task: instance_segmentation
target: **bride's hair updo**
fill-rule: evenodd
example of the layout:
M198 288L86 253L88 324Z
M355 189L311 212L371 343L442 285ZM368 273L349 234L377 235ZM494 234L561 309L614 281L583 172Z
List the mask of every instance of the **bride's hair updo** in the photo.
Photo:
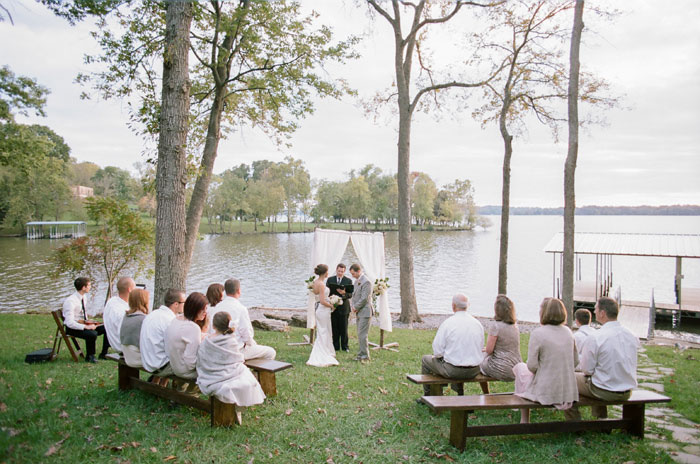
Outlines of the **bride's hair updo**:
M314 272L316 275L321 276L325 274L328 270L328 266L324 264L320 264L315 267Z

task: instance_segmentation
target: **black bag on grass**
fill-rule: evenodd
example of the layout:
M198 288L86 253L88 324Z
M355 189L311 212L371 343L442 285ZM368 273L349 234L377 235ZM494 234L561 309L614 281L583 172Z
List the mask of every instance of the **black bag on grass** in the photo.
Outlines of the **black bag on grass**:
M52 360L53 349L49 348L44 348L32 352L26 355L25 360L26 363L32 363L43 362Z

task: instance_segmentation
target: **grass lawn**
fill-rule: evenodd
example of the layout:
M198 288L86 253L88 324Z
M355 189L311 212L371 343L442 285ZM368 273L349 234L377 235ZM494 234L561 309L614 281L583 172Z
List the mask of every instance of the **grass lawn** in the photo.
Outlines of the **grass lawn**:
M653 362L675 369L673 375L665 377L663 381L665 394L671 397L673 401L670 406L678 412L696 423L700 423L700 397L698 393L700 386L699 376L700 372L700 352L696 350L687 350L683 352L668 347L658 346L650 346L645 348L648 356Z
M209 418L197 410L176 405L138 391L126 393L117 391L117 365L105 360L96 365L72 362L64 347L54 363L29 365L22 362L26 353L50 344L56 327L49 315L0 315L0 454L0 462L194 462L295 462L376 463L461 462L465 463L522 462L591 462L671 462L668 454L622 432L496 437L468 440L466 452L460 453L448 443L450 414L431 415L427 407L415 404L421 388L405 380L406 373L419 373L421 355L429 352L435 331L397 330L387 335L387 342L399 341L400 352L373 351L371 364L353 362L349 353L339 353L340 367L315 368L304 365L310 351L310 346L287 346L287 342L300 341L306 330L295 329L285 334L256 331L258 342L276 347L279 359L293 363L294 368L278 374L278 396L243 412L244 426L210 429ZM480 412L472 423L516 422L519 418L519 411ZM562 416L561 412L533 410L533 422ZM493 391L512 391L512 383L494 383ZM479 385L467 385L467 395L480 393ZM369 339L378 340L378 330L373 328ZM351 350L358 345L351 332ZM523 337L521 344L525 352L527 340Z

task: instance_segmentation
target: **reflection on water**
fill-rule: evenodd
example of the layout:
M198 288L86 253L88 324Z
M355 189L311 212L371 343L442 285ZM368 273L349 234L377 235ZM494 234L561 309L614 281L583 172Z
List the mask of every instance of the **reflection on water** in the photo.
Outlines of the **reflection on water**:
M304 307L307 291L303 281L313 273L309 260L314 234L302 234L275 234L207 236L197 243L187 283L187 291L204 291L211 282L222 282L230 276L242 280L242 302L248 306ZM490 317L497 286L499 235L497 226L488 230L453 232L413 232L416 298L420 312L450 312L452 294L461 291L470 297L472 313ZM73 291L69 278L54 280L47 277L50 270L47 257L62 241L38 240L31 241L21 238L2 238L0 242L0 311L59 309L63 298ZM515 216L511 219L508 292L515 302L520 320L538 321L538 305L542 298L552 294L552 257L542 251L549 239L562 228L562 218L554 216ZM614 287L622 286L623 299L648 300L654 287L657 302L674 302L673 283L676 261L671 258L615 257L613 263ZM578 216L577 231L602 232L695 233L700 232L700 217ZM399 286L398 233L385 233L387 274L390 279L389 301L392 312L400 312ZM684 286L700 287L700 259L685 259L683 263ZM595 261L591 258L582 260L583 280L594 279ZM104 288L99 288L90 306L93 312L101 310L104 300ZM348 265L358 260L350 244L342 261ZM148 289L152 289L152 282L147 282ZM328 263L332 269L338 263Z

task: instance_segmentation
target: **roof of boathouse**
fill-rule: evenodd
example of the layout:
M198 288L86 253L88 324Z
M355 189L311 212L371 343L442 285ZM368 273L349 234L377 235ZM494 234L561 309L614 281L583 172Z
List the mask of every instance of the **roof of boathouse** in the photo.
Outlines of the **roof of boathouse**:
M700 234L657 234L577 232L574 237L575 253L580 254L595 254L660 257L700 258ZM543 249L548 253L561 253L563 249L563 240L564 234L561 232L554 235Z
M26 224L27 226L48 225L75 225L86 224L86 222L84 221L33 221L31 222L27 222Z

